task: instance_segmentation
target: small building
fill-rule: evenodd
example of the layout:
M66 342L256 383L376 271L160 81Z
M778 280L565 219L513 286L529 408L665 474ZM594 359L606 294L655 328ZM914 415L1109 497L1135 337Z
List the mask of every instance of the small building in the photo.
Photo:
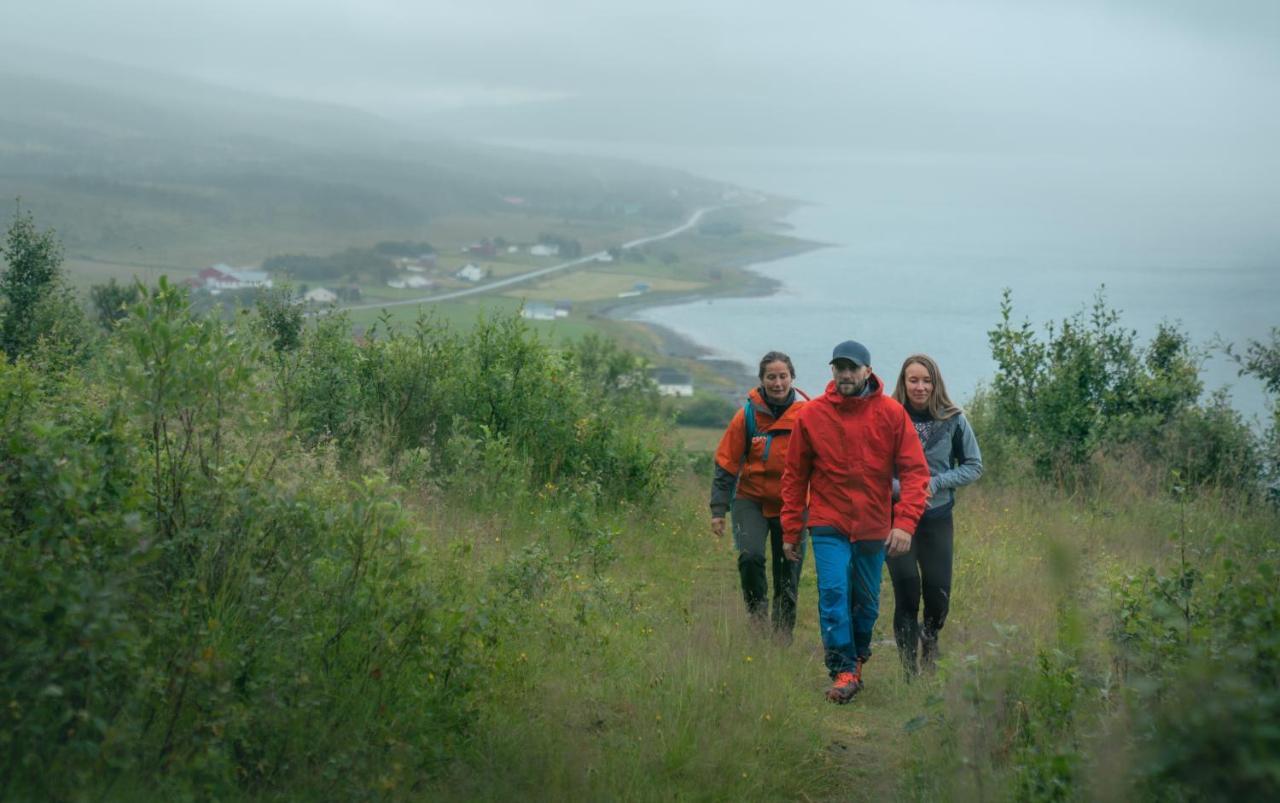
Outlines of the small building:
M614 261L614 257L607 251L603 251L594 256L594 261L598 263L611 263Z
M572 303L568 301L557 301L554 306L554 314L556 318L567 318L570 314L572 310Z
M273 283L268 273L245 268L235 268L221 263L200 271L193 285L208 290L211 294L216 295L224 291L260 287L271 288Z
M311 290L303 295L303 301L312 304L320 305L337 303L338 298L337 294L323 287L319 287Z
M691 397L694 391L692 377L687 373L671 368L659 368L654 371L653 375L659 394L664 396L681 397Z
M467 281L474 282L478 282L485 278L488 272L472 263L468 263L454 273L455 277Z
M530 301L525 303L521 311L522 317L529 320L541 320L546 321L555 320L556 316L556 310L554 306L545 302Z
M529 252L533 256L542 257L559 256L559 245L555 244L538 243L530 247Z
M387 281L387 286L396 289L418 289L430 287L434 285L433 281L423 276L415 275L409 275Z

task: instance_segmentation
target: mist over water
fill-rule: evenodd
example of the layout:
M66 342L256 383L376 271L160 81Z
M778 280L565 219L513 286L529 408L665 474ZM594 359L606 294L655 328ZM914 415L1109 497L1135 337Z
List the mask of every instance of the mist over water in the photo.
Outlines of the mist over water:
M1107 304L1122 311L1121 321L1145 343L1161 321L1178 322L1198 345L1219 338L1239 344L1264 337L1280 320L1280 189L1274 164L1253 164L1248 170L1225 159L1192 163L1140 158L1052 158L768 149L678 149L606 144L540 142L528 146L615 154L692 169L704 174L810 203L788 217L796 236L831 243L831 247L752 268L783 285L769 297L710 299L638 311L634 318L668 327L726 357L751 365L770 348L788 351L797 364L799 386L812 393L824 388L831 345L855 337L870 347L876 372L891 386L903 357L920 350L937 357L953 395L964 400L995 373L986 333L998 322L1001 290L1012 289L1016 323L1028 318L1038 329L1090 305L1104 285ZM1256 380L1237 377L1234 365L1215 353L1202 374L1208 391L1229 385L1234 405L1249 416L1265 411L1264 393Z

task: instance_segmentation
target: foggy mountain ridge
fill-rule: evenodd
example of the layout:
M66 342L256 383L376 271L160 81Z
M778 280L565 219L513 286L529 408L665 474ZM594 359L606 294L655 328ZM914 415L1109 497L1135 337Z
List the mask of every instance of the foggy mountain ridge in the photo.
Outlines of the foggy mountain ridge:
M546 155L453 139L431 129L410 127L342 106L270 97L127 67L89 61L44 72L0 58L0 198L21 197L45 225L54 225L73 248L93 250L172 242L194 227L209 226L231 236L248 221L258 226L349 228L353 231L418 227L435 215L505 209L513 196L527 209L571 217L625 203L672 217L674 190L685 202L718 195L724 186L675 170L610 159Z

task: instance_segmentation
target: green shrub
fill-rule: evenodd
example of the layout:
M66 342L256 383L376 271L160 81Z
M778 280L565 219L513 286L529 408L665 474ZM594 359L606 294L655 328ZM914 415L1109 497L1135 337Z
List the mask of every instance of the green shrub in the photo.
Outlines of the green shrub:
M364 419L363 396L360 380L361 350L352 337L350 322L344 313L320 317L308 330L302 344L298 362L290 377L281 379L295 413L297 430L304 443L311 446L330 440L347 456L355 452L368 424Z
M108 283L91 286L90 298L100 326L108 331L128 314L128 307L139 300L141 289L139 284L120 285L113 276Z
M409 455L416 477L430 467L439 486L460 483L471 489L481 477L483 491L471 499L485 505L525 487L580 484L598 488L606 503L651 499L663 490L679 467L656 413L656 397L644 373L645 363L593 338L561 352L540 341L518 315L495 315L477 322L465 335L457 335L433 318L422 316L408 333L384 322L358 344L349 337L344 315L323 317L306 328L296 363L277 360L270 365L297 415L299 432L309 446L331 439L347 458L361 451L396 468L403 455Z
M1134 332L1121 327L1119 313L1107 306L1100 291L1088 316L1082 312L1047 327L1045 340L1038 338L1028 322L1013 326L1010 293L1006 290L1001 303L1001 322L988 334L998 370L989 389L983 392L975 405L983 427L984 444L993 464L1026 456L1041 478L1071 484L1090 479L1092 462L1099 454L1112 454L1135 447L1165 471L1180 470L1184 482L1200 485L1230 484L1245 495L1254 492L1263 468L1253 435L1220 393L1201 404L1200 366L1204 355L1193 348L1187 336L1173 325L1162 324L1146 348L1140 348Z
M1159 437L1148 443L1146 451L1162 466L1191 486L1213 486L1232 489L1255 489L1262 478L1263 464L1258 439L1240 414L1231 407L1225 393L1218 392L1212 395L1205 404L1185 407L1176 413L1160 430Z
M1135 758L1132 783L1150 799L1211 799L1234 800L1275 799L1280 793L1280 735L1274 726L1280 714L1280 590L1273 549L1246 551L1246 561L1214 556L1209 548L1190 549L1170 574L1147 570L1128 577L1118 586L1113 633L1120 650L1129 712L1134 722Z
M5 265L0 274L0 349L12 363L23 356L42 366L46 373L56 374L82 362L87 356L91 333L83 312L62 274L62 246L53 230L39 231L30 213L23 213L19 206L0 249Z
M1269 395L1270 419L1263 437L1261 448L1264 456L1264 471L1272 504L1280 505L1280 327L1272 327L1269 341L1249 341L1243 355L1234 355L1229 346L1226 353L1238 361L1241 375L1254 376L1262 382Z
M25 788L42 797L62 797L105 767L127 766L130 758L111 749L114 738L126 738L132 730L126 719L128 696L141 669L144 640L128 589L130 579L147 570L146 521L138 512L145 502L128 461L121 459L118 420L78 406L76 397L41 398L37 379L29 368L0 363L0 699L5 700L0 737L1 797Z

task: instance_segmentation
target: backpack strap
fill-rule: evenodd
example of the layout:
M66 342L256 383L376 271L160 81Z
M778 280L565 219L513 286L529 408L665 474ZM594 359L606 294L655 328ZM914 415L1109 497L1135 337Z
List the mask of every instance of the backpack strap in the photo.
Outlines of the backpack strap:
M755 414L755 407L749 396L744 404L743 410L744 414L744 422L746 426L746 434L744 447L743 466L744 470L746 461L750 454L753 442L758 433ZM765 445L762 457L763 462L768 461L772 443L775 432L771 430L765 433Z
M954 465L963 462L966 457L964 446L963 430L957 419L957 424L954 428L951 439L952 443L952 449L951 460ZM960 415L959 413L952 418L959 419Z
M743 469L750 454L752 444L758 432L755 415L756 409L751 399L748 397L744 404L743 410L746 427L746 434L744 447ZM767 463L771 450L772 442L775 435L790 433L789 429L771 429L764 433L765 445L762 456L762 461Z

